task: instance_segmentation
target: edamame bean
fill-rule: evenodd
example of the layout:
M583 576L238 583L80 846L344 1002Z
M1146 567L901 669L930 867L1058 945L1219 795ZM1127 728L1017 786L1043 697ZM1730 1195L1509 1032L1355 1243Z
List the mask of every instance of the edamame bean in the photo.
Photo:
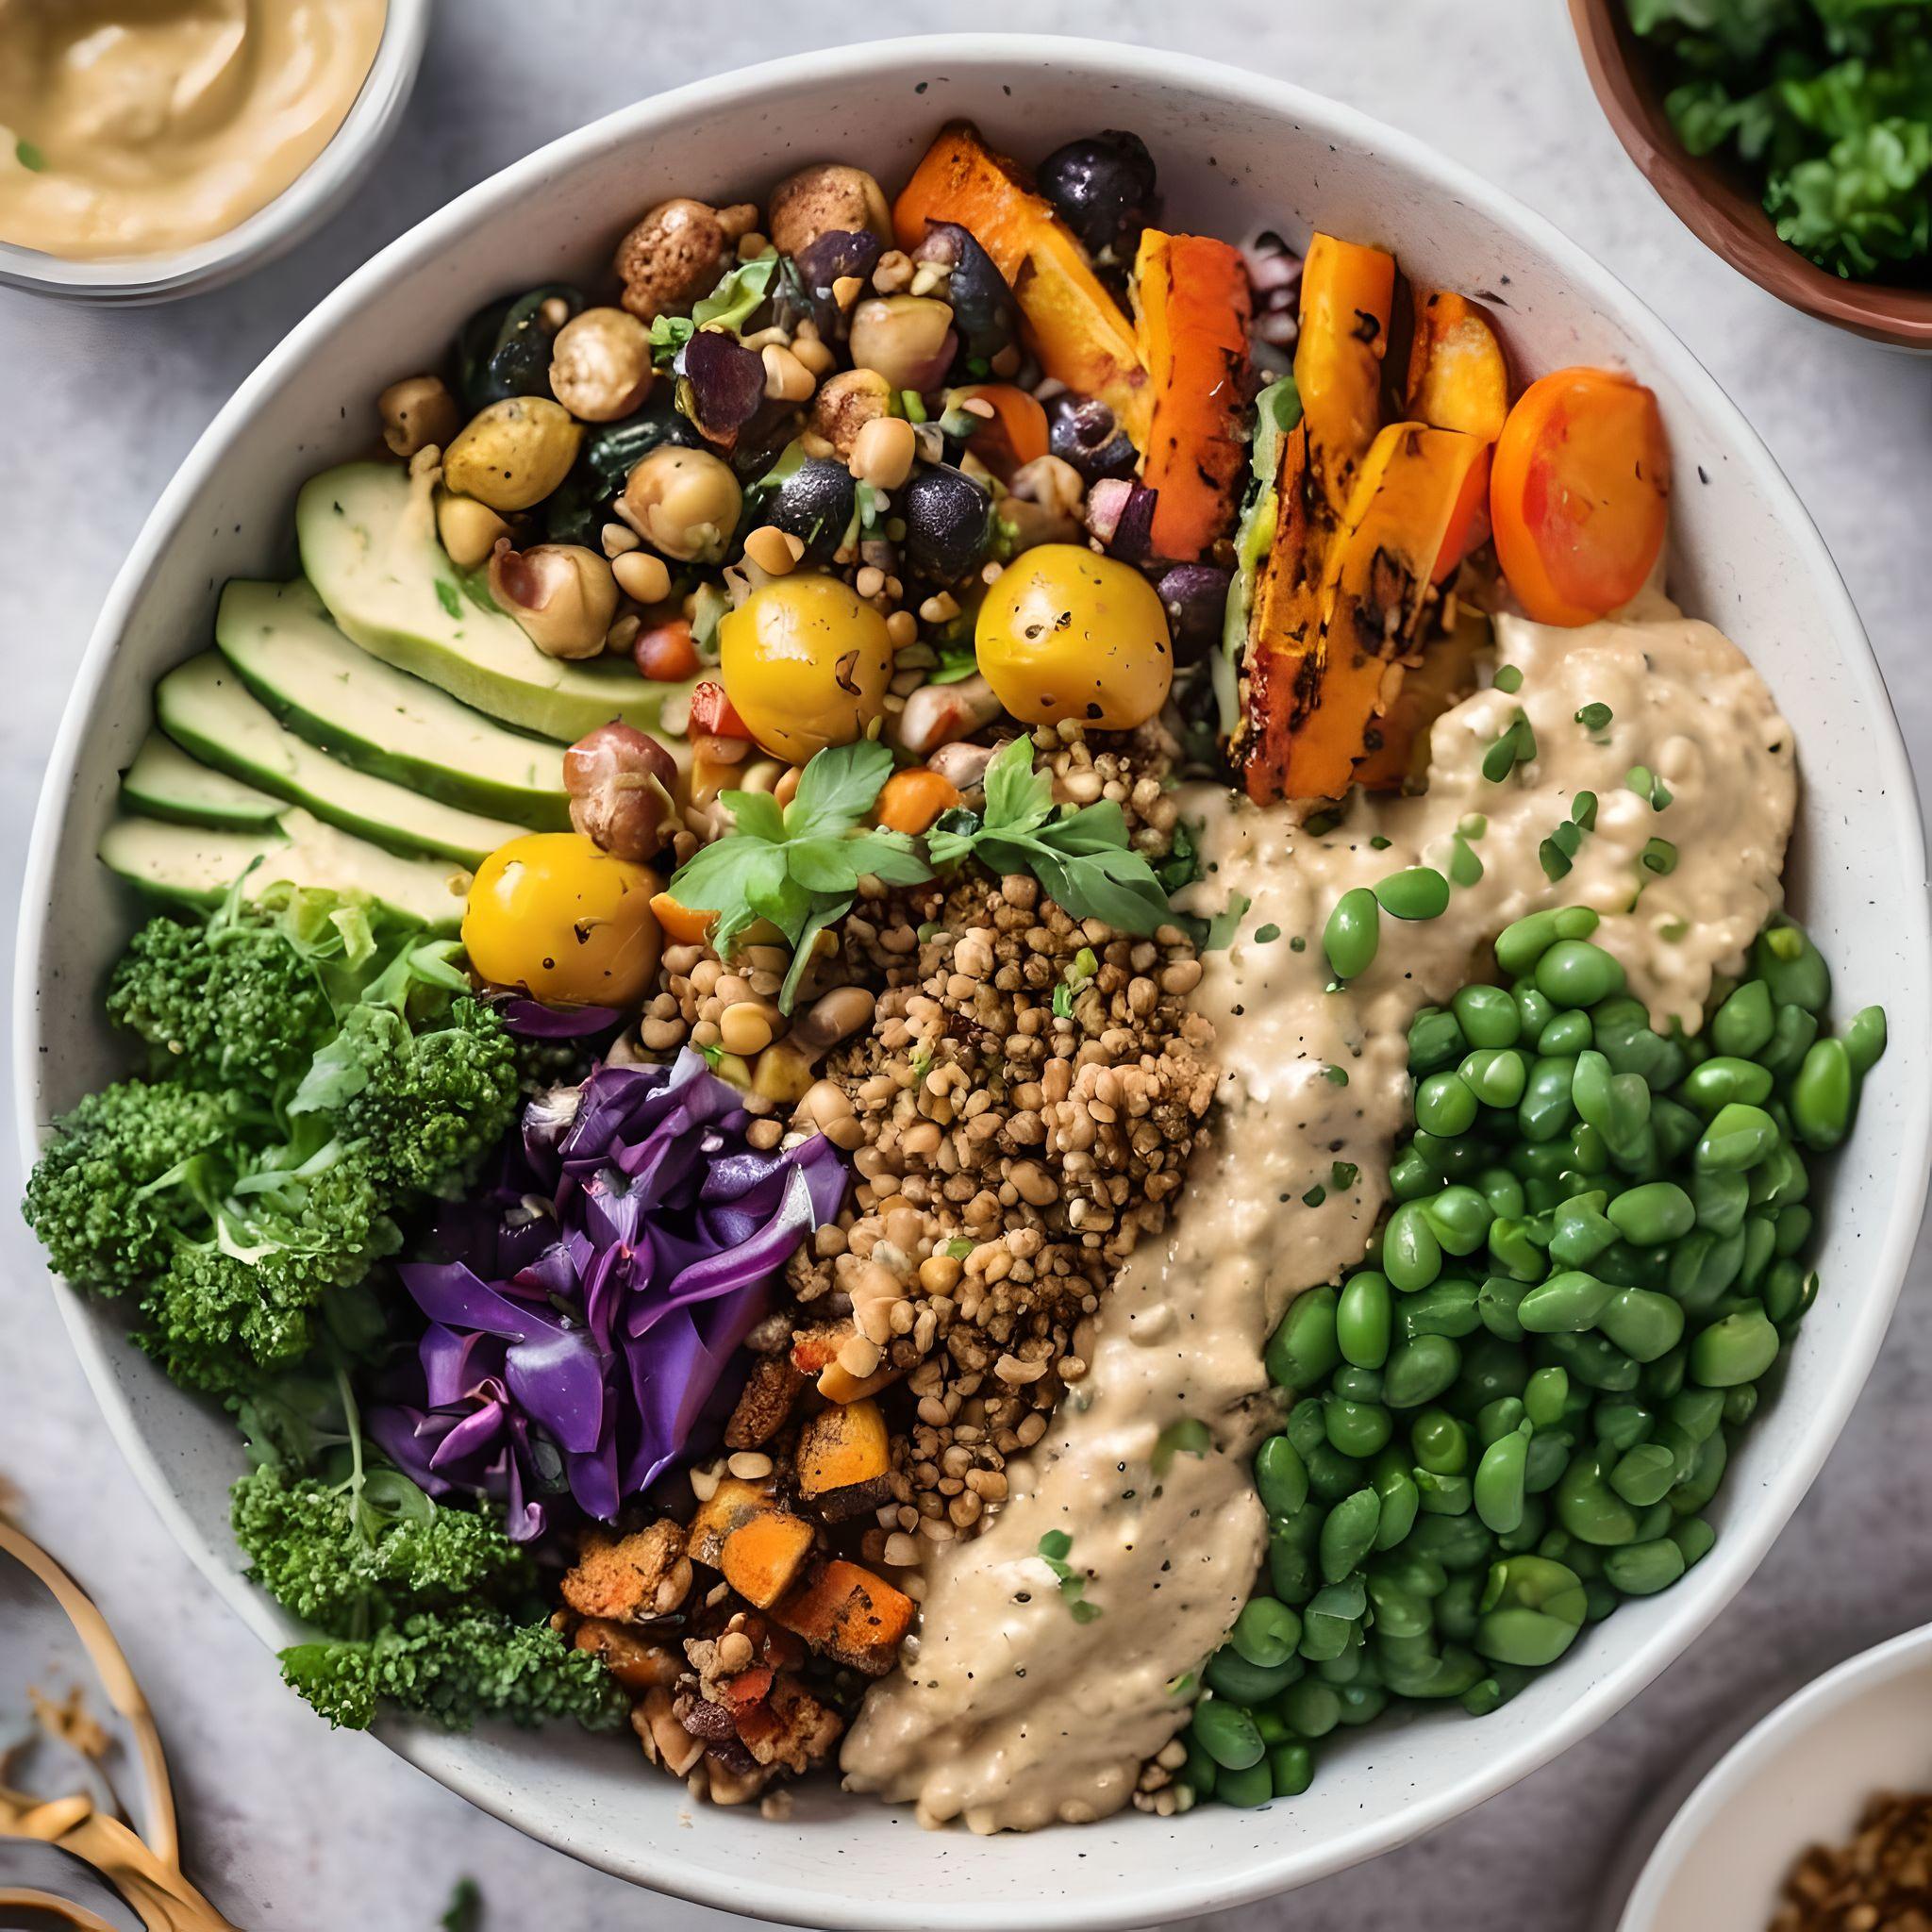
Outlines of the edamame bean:
M1594 1334L1555 1333L1539 1338L1539 1354L1552 1363L1566 1368L1573 1381L1605 1392L1627 1393L1637 1389L1644 1368L1604 1337Z
M1793 1126L1804 1144L1824 1152L1841 1144L1850 1127L1857 1093L1857 1081L1845 1041L1827 1037L1817 1040L1805 1056L1790 1092L1790 1103Z
M1548 1271L1546 1252L1531 1240L1523 1220L1500 1216L1491 1222L1487 1237L1487 1249L1491 1260L1503 1274L1520 1283L1528 1284L1541 1279ZM1507 1339L1518 1339L1512 1334Z
M1474 1332L1480 1324L1476 1284L1467 1278L1443 1276L1425 1289L1401 1297L1394 1308L1395 1326L1402 1341L1410 1341L1424 1335L1438 1335L1458 1340Z
M1691 1378L1703 1387L1725 1389L1757 1380L1774 1364L1780 1345L1777 1332L1762 1307L1751 1307L1727 1315L1702 1330L1691 1341L1689 1366Z
M1314 1762L1312 1754L1305 1743L1290 1742L1275 1746L1269 1754L1268 1762L1272 1794L1278 1798L1298 1796L1307 1791L1313 1780Z
M1519 1218L1526 1211L1522 1181L1506 1167L1492 1166L1482 1169L1474 1178L1474 1184L1488 1202L1494 1216Z
M1777 1124L1769 1113L1754 1105L1730 1101L1720 1109L1697 1145L1693 1158L1700 1172L1740 1172L1756 1166L1769 1155L1780 1139Z
M1690 1232L1698 1220L1692 1197L1673 1181L1643 1183L1626 1190L1608 1203L1604 1213L1616 1231L1637 1247L1650 1247L1668 1243Z
M1741 985L1724 1000L1712 1016L1709 1031L1712 1044L1719 1054L1743 1058L1754 1058L1772 1040L1774 1027L1774 1008L1770 988L1761 980L1750 980Z
M1794 1256L1805 1246L1812 1230L1814 1218L1809 1208L1797 1204L1779 1209L1775 1217L1774 1253L1779 1258L1788 1258Z
M1697 1227L1715 1237L1728 1237L1740 1229L1749 1198L1749 1179L1743 1174L1728 1172L1697 1173L1691 1183Z
M1618 1230L1604 1211L1606 1197L1601 1189L1573 1196L1554 1211L1549 1253L1552 1260L1564 1268L1585 1269L1618 1240Z
M1391 1295L1388 1278L1376 1271L1362 1270L1348 1278L1342 1289L1337 1307L1336 1327L1339 1351L1347 1361L1365 1369L1380 1369L1386 1361L1390 1351L1391 1322Z
M1332 1508L1323 1527L1317 1551L1323 1576L1327 1583L1338 1583L1350 1574L1373 1549L1379 1519L1380 1501L1374 1488L1364 1488L1354 1491Z
M1794 1073L1820 1031L1820 1024L1816 1016L1796 1004L1777 1007L1773 1041L1757 1057L1776 1077L1782 1079Z
M1420 1494L1402 1458L1391 1448L1376 1458L1371 1478L1381 1505L1376 1532L1376 1549L1386 1551L1395 1549L1406 1541L1414 1525L1420 1507Z
M1324 1439L1303 1453L1308 1474L1312 1502L1319 1505L1331 1506L1360 1485L1364 1466L1358 1459L1336 1448L1326 1436L1327 1408L1325 1402L1322 1406L1324 1426Z
M1529 1377L1523 1397L1526 1416L1534 1428L1540 1430L1556 1426L1563 1420L1569 1389L1569 1379L1566 1372L1559 1368L1539 1368Z
M1499 969L1511 976L1531 973L1540 958L1557 941L1556 915L1552 909L1527 915L1505 927L1495 940L1493 950Z
M1802 1317L1815 1298L1818 1283L1816 1273L1807 1274L1795 1260L1784 1259L1774 1264L1767 1274L1764 1296L1766 1315L1781 1328Z
M1847 1024L1842 1037L1854 1074L1861 1080L1883 1055L1888 1041L1887 1019L1884 1008L1875 1005L1860 1009Z
M1638 1288L1625 1288L1616 1292L1601 1310L1597 1325L1610 1341L1639 1363L1648 1363L1665 1356L1682 1338L1685 1326L1684 1307L1667 1295Z
M1567 1131L1575 1116L1571 1091L1576 1062L1569 1057L1539 1058L1532 1066L1517 1111L1518 1127L1524 1140L1533 1142L1549 1142Z
M1345 981L1358 976L1373 963L1378 948L1380 908L1374 892L1359 886L1342 893L1327 919L1324 934L1324 950L1335 977Z
M1293 1516L1303 1508L1308 1498L1308 1476L1304 1459L1292 1441L1286 1433L1268 1437L1257 1453L1255 1467L1256 1488L1269 1515L1283 1518Z
M1220 1802L1235 1808L1255 1808L1269 1802L1274 1794L1272 1774L1264 1761L1238 1772L1222 1772L1218 1778L1215 1794Z
M1262 1595L1251 1598L1238 1615L1229 1640L1233 1646L1248 1663L1263 1670L1279 1667L1296 1654L1302 1635L1302 1619L1294 1609L1274 1597Z
M1350 1365L1337 1369L1331 1378L1330 1392L1355 1402L1380 1403L1383 1391L1383 1382L1379 1371Z
M1388 1442L1393 1430L1389 1410L1378 1403L1356 1402L1331 1391L1323 1398L1325 1428L1330 1444L1344 1457L1363 1461L1379 1452Z
M1694 1146L1703 1130L1703 1123L1696 1114L1669 1097L1653 1093L1650 1121L1660 1157L1668 1163L1677 1163Z
M1625 981L1624 969L1613 956L1585 940L1560 940L1541 954L1534 967L1536 988L1558 1009L1588 1008L1624 991Z
M1304 1739L1319 1739L1334 1729L1340 1719L1340 1701L1331 1686L1315 1679L1308 1679L1291 1687L1283 1694L1280 1704L1281 1714L1292 1730Z
M1527 1667L1544 1666L1562 1655L1585 1622L1586 1607L1583 1580L1565 1565L1534 1555L1508 1557L1492 1570L1481 1602L1481 1612L1474 1641L1478 1653L1500 1663Z
M1684 1553L1668 1535L1653 1541L1635 1543L1611 1551L1605 1560L1605 1579L1624 1595L1646 1595L1657 1592L1678 1580L1686 1571Z
M1441 1250L1418 1201L1405 1204L1394 1210L1383 1234L1382 1271L1392 1287L1403 1292L1412 1292L1429 1285L1441 1272Z
M1578 1269L1553 1274L1548 1280L1531 1289L1516 1308L1517 1319L1526 1333L1544 1335L1584 1333L1595 1326L1602 1312L1615 1291L1612 1285Z
M1457 1072L1443 1072L1430 1074L1418 1083L1414 1103L1416 1124L1432 1133L1447 1137L1463 1135L1474 1124L1478 1112L1478 1099Z
M1409 1429L1409 1449L1416 1466L1424 1471L1440 1475L1460 1474L1468 1466L1470 1444L1463 1424L1440 1407L1428 1407L1416 1417Z
M1669 1399L1668 1411L1669 1421L1699 1444L1720 1426L1723 1415L1724 1396L1719 1391L1698 1388L1686 1388Z
M1393 1410L1419 1407L1439 1396L1455 1382L1461 1367L1462 1357L1457 1343L1447 1337L1425 1335L1405 1343L1391 1352L1385 1374L1385 1401Z
M1400 870L1378 882L1373 891L1382 908L1394 917L1407 921L1430 920L1442 915L1450 902L1450 883L1443 874L1424 865Z
M1580 1541L1601 1547L1617 1546L1636 1540L1639 1525L1635 1510L1607 1484L1608 1464L1602 1451L1582 1451L1574 1457L1556 1488L1554 1501L1557 1519L1562 1527Z
M1313 1389L1324 1380L1341 1359L1335 1327L1338 1297L1333 1288L1320 1287L1298 1294L1291 1303L1264 1349L1264 1365L1274 1384L1298 1393Z
M1239 1772L1258 1763L1263 1756L1264 1743L1250 1713L1239 1705L1214 1697L1206 1697L1195 1707L1191 1724L1194 1740L1221 1772Z
M1517 1008L1522 1024L1522 1038L1526 1041L1534 1041L1556 1016L1556 1010L1527 977L1518 977L1509 989L1511 998Z
M1670 1509L1679 1515L1696 1514L1707 1506L1719 1487L1727 1462L1728 1447L1725 1436L1719 1430L1699 1446L1690 1474L1672 1491L1668 1500Z
M1733 1427L1740 1427L1749 1422L1756 1411L1759 1399L1757 1387L1746 1383L1724 1391L1724 1421Z
M1434 1197L1418 1204L1420 1211L1442 1251L1459 1257L1468 1256L1483 1245L1493 1216L1486 1200L1476 1189L1459 1184L1446 1188Z
M1671 1449L1657 1443L1639 1443L1625 1450L1609 1471L1607 1479L1611 1489L1624 1501L1636 1507L1646 1508L1663 1500L1678 1477Z
M1724 1056L1713 1056L1690 1072L1677 1090L1678 1096L1690 1107L1709 1120L1726 1104L1735 1101L1756 1106L1765 1102L1773 1091L1773 1076L1767 1068L1751 1060Z
M1794 923L1773 924L1760 933L1753 948L1753 966L1777 1003L1795 1005L1815 1015L1823 1013L1830 1001L1830 973L1823 958L1803 928Z
M1523 1521L1525 1499L1525 1480L1529 1436L1513 1430L1492 1441L1485 1451L1473 1479L1473 1499L1476 1512L1489 1529L1504 1535L1516 1530Z
M1473 1502L1473 1486L1470 1478L1462 1475L1439 1475L1418 1469L1414 1474L1421 1511L1432 1515L1460 1515L1470 1511Z
M1513 998L1502 988L1474 983L1459 990L1451 1001L1453 1013L1470 1045L1477 1049L1498 1049L1514 1047L1522 1032L1522 1023Z
M1537 1037L1535 1044L1537 1054L1543 1057L1574 1056L1591 1048L1593 1043L1593 1028L1589 1013L1578 1010L1557 1012Z
M1410 1024L1408 1034L1408 1062L1411 1073L1420 1076L1457 1062L1468 1050L1468 1042L1454 1013L1438 1008L1424 1008Z
M1412 1138L1411 1144L1444 1181L1461 1181L1474 1176L1490 1158L1484 1140L1476 1136L1441 1137L1419 1128Z
M1604 1396L1595 1400L1591 1416L1591 1426L1595 1439L1607 1448L1619 1453L1647 1440L1656 1427L1656 1414L1641 1402L1624 1397Z
M1482 1106L1498 1108L1515 1108L1526 1086L1528 1064L1521 1054L1512 1048L1477 1048L1465 1057L1458 1068L1459 1076Z
M1686 1568L1691 1567L1710 1551L1716 1540L1716 1533L1703 1518L1694 1515L1683 1518L1674 1524L1668 1534L1677 1545L1684 1558Z
M1304 1668L1298 1657L1291 1656L1272 1666L1262 1667L1250 1662L1232 1643L1214 1653L1202 1673L1208 1688L1235 1706L1250 1708L1280 1693L1299 1678Z
M1391 1164L1389 1176L1391 1195L1398 1204L1420 1198L1439 1191L1442 1178L1417 1149L1411 1146L1403 1150Z

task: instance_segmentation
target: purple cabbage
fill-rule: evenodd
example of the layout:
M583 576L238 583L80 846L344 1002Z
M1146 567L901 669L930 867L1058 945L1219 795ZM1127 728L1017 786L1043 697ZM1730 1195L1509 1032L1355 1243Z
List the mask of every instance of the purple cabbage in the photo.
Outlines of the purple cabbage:
M571 1040L617 1030L625 1017L617 1008L596 1006L569 1008L554 1007L525 996L512 995L496 1002L493 1008L505 1029L516 1037L536 1040Z
M673 1065L599 1066L580 1089L562 1089L531 1102L489 1186L441 1217L437 1235L446 1259L401 1264L401 1279L428 1322L407 1389L369 1415L369 1428L388 1456L434 1497L463 1490L501 1501L511 1539L529 1541L577 1512L607 1521L691 1449L749 1330L770 1310L776 1274L808 1233L837 1217L849 1183L842 1157L822 1135L788 1151L752 1149L741 1097L688 1048Z
M764 400L765 371L760 355L742 346L736 338L721 329L703 329L689 338L675 364L678 377L677 405L707 441L730 449L741 431L757 414Z

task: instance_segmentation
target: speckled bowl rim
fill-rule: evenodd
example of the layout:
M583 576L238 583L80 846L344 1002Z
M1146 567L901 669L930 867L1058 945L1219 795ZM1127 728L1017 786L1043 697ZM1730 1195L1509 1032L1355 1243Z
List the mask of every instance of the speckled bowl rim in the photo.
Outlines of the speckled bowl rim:
M0 285L75 303L135 306L175 300L213 291L281 257L313 233L347 200L394 133L421 70L435 0L391 0L374 61L346 116L316 158L275 199L225 233L188 249L162 254L73 260L0 241Z
M1103 83L1142 85L1356 143L1510 234L1626 330L1651 369L1694 400L1699 419L1762 495L1842 651L1846 704L1872 726L1874 759L1866 776L1886 801L1871 824L1920 889L1889 914L1903 957L1932 981L1932 919L1924 901L1925 848L1914 780L1885 688L1855 608L1822 539L1760 439L1691 354L1618 279L1547 222L1476 175L1356 109L1266 76L1169 51L1046 36L959 35L912 38L801 55L690 84L607 117L530 155L429 216L342 283L267 358L204 434L151 515L105 603L52 750L22 887L15 1001L16 1105L20 1145L29 1160L44 1140L39 1093L43 1035L40 974L68 802L90 756L87 737L118 641L169 544L192 540L196 505L233 441L259 407L377 291L436 263L477 224L513 208L528 181L644 145L667 120L691 111L780 115L789 92L813 86L862 91L959 70L1078 70ZM1666 1633L1581 1678L1559 1721L1486 1756L1481 1767L1384 1814L1310 1843L1288 1842L1230 1860L1175 1857L1171 1874L1134 1890L1105 1885L991 1903L948 1873L948 1833L936 1834L916 1891L882 1890L856 1865L847 1890L801 1892L777 1858L707 1864L669 1838L612 1850L584 1840L566 1806L533 1812L521 1783L465 1756L464 1741L403 1723L378 1725L386 1743L450 1789L532 1836L634 1882L717 1909L860 1932L901 1932L909 1924L954 1932L1021 1932L1048 1922L1059 1932L1148 1925L1241 1904L1336 1874L1444 1824L1536 1771L1619 1711L1708 1626L1754 1572L1813 1481L1869 1375L1908 1265L1926 1192L1932 1089L1916 1082L1903 1089L1891 1208L1862 1263L1863 1291L1836 1333L1836 1366L1800 1441L1698 1569L1699 1591L1681 1600ZM127 1344L94 1321L81 1296L56 1282L56 1300L112 1434L165 1522L226 1605L272 1649L287 1641L287 1621L192 1520L170 1469L142 1432L108 1354ZM1014 1842L1016 1869L1039 1883L1090 1854L1058 1830ZM908 1811L881 1809L900 1832L918 1832Z
M1693 234L1734 269L1786 304L1824 322L1873 341L1919 353L1932 353L1932 292L1837 276L1781 242L1770 216L1724 161L1690 155L1673 128L1624 13L1624 0L1568 0L1588 78L1612 129L1653 190Z

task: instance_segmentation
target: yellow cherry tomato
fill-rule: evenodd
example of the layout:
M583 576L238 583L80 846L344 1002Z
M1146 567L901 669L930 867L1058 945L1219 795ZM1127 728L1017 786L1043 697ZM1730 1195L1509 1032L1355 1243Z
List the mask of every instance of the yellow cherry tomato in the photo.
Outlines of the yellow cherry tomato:
M1134 567L1074 544L1045 544L1023 552L988 590L976 619L975 644L979 669L1006 708L1027 725L1073 719L1104 730L1131 729L1156 716L1167 699L1173 677L1172 643L1166 613L1155 587Z
M469 893L461 935L473 967L487 982L522 987L537 999L564 1004L634 1005L649 991L658 967L662 935L650 903L662 883L650 869L611 856L579 832L528 833L491 852L476 873Z
M808 571L766 583L724 619L720 627L721 670L726 693L746 726L765 751L798 765L826 747L855 741L881 716L894 655L884 616L841 579Z

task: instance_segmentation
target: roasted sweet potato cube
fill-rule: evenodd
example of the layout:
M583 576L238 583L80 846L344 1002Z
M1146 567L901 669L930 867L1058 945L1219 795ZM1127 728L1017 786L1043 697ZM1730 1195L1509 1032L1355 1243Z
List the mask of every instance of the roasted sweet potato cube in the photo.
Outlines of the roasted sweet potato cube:
M733 1477L723 1478L709 1499L700 1504L689 1530L689 1554L691 1560L719 1569L724 1541L736 1529L760 1513L776 1511L769 1489Z
M878 1508L891 1496L890 1438L883 1414L876 1403L867 1399L831 1407L808 1421L801 1433L795 1460L799 1491L829 1522L840 1523Z
M740 1708L736 1714L737 1736L761 1766L780 1765L800 1774L827 1758L842 1729L842 1720L794 1678L781 1675L769 1686L769 1694Z
M643 1530L618 1538L599 1529L588 1533L580 1545L579 1559L561 1581L562 1601L583 1616L623 1622L642 1622L675 1611L691 1580L688 1565L678 1574L686 1554L684 1528L667 1517Z
M767 1507L734 1528L723 1542L719 1565L726 1580L739 1594L761 1608L773 1606L794 1586L814 1548L815 1530L808 1520Z
M900 1642L909 1629L916 1607L912 1599L859 1565L835 1557L774 1610L777 1621L830 1657L870 1675L884 1675L894 1666Z
M573 1639L575 1648L596 1655L616 1680L628 1690L641 1692L655 1686L674 1686L686 1668L681 1654L664 1645L650 1642L630 1629L610 1620L591 1618L579 1624Z
M760 1357L755 1363L723 1434L725 1446L733 1450L758 1449L773 1439L785 1424L808 1377L786 1355Z

